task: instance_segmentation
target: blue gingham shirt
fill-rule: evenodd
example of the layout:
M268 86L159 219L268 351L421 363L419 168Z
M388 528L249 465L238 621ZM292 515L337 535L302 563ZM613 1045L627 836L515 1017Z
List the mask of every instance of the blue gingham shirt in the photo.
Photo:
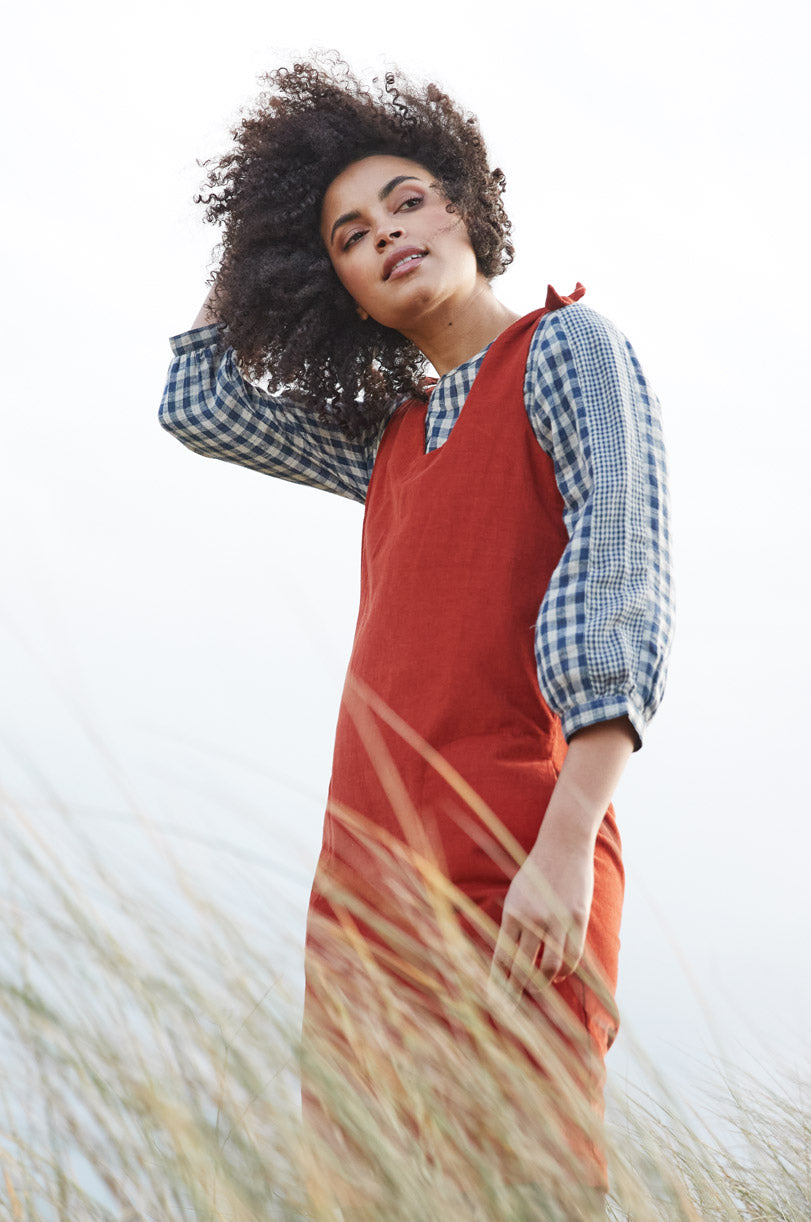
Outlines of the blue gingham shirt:
M569 540L539 610L535 639L540 690L550 707L560 717L566 737L591 724L627 715L640 741L663 693L672 626L667 479L658 404L629 342L607 319L578 302L545 315L533 335L523 388L527 413L540 445L553 459ZM367 437L351 440L290 402L273 396L242 378L232 349L218 356L216 325L176 335L171 341L174 354L160 410L160 423L193 451L364 502L385 421ZM440 447L451 433L487 349L439 379L431 393L426 419L426 453Z

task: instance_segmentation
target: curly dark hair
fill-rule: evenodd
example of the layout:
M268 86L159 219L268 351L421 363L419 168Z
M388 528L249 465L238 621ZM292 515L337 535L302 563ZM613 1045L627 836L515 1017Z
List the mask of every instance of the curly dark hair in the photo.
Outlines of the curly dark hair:
M367 90L340 59L299 64L262 76L266 89L232 134L236 146L217 161L204 163L208 169L207 188L195 199L206 206L206 220L224 225L221 265L216 277L214 306L223 328L223 343L233 346L248 375L265 380L274 393L293 398L351 436L360 435L383 419L398 400L421 395L424 357L410 340L372 320L360 321L353 302L334 271L319 232L322 201L329 184L350 164L370 154L393 154L418 162L430 171L467 228L480 272L490 280L512 261L510 223L503 206L504 174L488 167L487 151L475 117L463 112L433 83L421 88L389 72Z

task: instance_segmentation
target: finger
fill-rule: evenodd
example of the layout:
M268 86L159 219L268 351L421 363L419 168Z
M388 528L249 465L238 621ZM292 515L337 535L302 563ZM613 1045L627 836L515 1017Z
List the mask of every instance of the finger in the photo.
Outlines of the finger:
M517 925L511 918L504 916L500 927L492 959L489 979L491 985L497 983L503 985L509 980L511 965L515 954L516 938L518 932Z
M574 938L569 934L564 947L562 964L557 975L558 980L565 979L575 973L582 959L584 951L584 941L579 938Z
M560 958L560 964L555 972L554 976L549 978L555 981L560 982L566 979L573 974L576 966L567 955L565 949Z
M561 959L561 963L556 975L556 979L560 981L569 977L573 972L577 962L578 958L570 937L567 937L564 945L562 949Z
M562 969L564 957L564 950L560 940L550 932L544 942L541 957L539 963L539 973L551 983Z
M520 935L511 967L509 982L511 989L519 996L527 988L535 968L536 958L542 944L540 937L524 927Z

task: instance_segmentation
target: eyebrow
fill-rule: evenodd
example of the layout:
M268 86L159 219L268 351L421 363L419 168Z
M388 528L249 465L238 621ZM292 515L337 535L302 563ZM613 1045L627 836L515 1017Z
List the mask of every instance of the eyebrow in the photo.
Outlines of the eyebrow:
M415 176L401 175L395 177L385 184L378 194L378 198L381 202L387 198L396 188L400 184L407 181L421 181ZM337 229L343 225L359 218L361 214L358 210L353 210L338 217L332 227L330 235L330 244L333 240Z

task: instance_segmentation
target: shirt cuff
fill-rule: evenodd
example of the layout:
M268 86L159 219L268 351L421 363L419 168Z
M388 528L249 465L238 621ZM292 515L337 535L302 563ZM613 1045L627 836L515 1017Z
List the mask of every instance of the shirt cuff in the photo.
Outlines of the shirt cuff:
M644 731L647 721L644 712L627 694L598 696L572 710L561 718L564 735L568 743L577 731L602 722L627 716L636 737L634 752L641 748Z
M219 325L215 323L183 332L171 337L170 343L173 354L177 356L208 348L218 343L220 336L220 330Z

